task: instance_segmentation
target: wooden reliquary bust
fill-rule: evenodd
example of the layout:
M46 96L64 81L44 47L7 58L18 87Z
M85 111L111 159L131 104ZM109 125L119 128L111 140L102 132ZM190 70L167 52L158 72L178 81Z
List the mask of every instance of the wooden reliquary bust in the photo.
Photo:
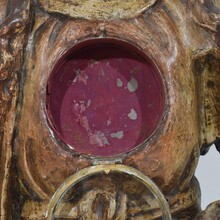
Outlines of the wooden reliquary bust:
M206 211L201 212L199 184L194 175L200 154L205 154L214 142L219 151L220 122L220 0L183 0L179 1L169 0L108 0L104 1L94 0L1 0L0 5L0 176L0 220L39 219L122 220L169 219L218 219L220 215L220 202L213 203Z

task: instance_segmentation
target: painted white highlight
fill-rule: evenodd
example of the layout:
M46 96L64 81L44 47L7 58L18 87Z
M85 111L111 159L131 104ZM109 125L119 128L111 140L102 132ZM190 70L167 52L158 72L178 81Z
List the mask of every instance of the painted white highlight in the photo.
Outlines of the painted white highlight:
M108 120L107 123L108 126L112 123L111 120Z

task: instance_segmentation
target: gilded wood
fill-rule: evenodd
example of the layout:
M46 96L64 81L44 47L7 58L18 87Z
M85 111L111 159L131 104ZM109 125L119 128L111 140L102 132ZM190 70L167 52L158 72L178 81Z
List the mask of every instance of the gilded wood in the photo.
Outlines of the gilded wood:
M8 207L12 206L11 184L12 172L11 174L12 160L12 147L14 127L16 112L15 110L18 97L18 92L19 86L18 82L21 78L21 73L23 58L23 46L26 39L25 34L26 26L28 22L29 12L29 3L26 1L16 1L6 12L8 1L3 1L2 0L0 10L0 73L0 121L1 126L0 131L1 154L0 161L0 213L1 219L9 219L11 216L11 211Z
M70 0L66 1L60 0L40 0L43 9L49 12L55 13L59 13L63 14L68 15L74 18L83 18L91 20L120 19L126 19L135 17L139 15L149 9L157 0L129 0L131 1L121 0L122 1L114 0L103 1L95 0L92 1L88 0Z
M200 193L198 184L194 177L200 151L205 152L207 147L213 143L218 144L220 133L220 87L219 66L220 56L219 47L220 43L219 32L219 1L134 1L93 1L94 5L90 7L91 1L28 1L19 1L9 2L5 0L1 2L0 13L0 121L1 125L0 136L1 149L0 168L0 213L1 219L45 219L46 208L51 197L62 182L71 175L76 173L80 170L94 164L94 158L87 157L69 152L52 134L49 128L45 113L45 98L47 81L54 66L61 56L80 41L93 38L113 38L122 39L135 45L150 56L158 66L161 71L166 89L166 111L159 128L146 145L117 159L121 163L135 168L152 179L158 186L168 200L172 214L174 219L191 219L200 212ZM76 197L72 209L70 201L62 202L56 215L66 217L89 219L88 213L92 213L95 219L102 213L103 219L145 219L149 212L155 209L155 204L151 199L148 206L144 206L142 202L147 195L138 181L128 177L112 175L90 179L73 189L73 193ZM87 207L93 207L87 214L82 210ZM216 213L219 208L215 205ZM114 209L109 208L114 205ZM82 193L77 194L78 190Z

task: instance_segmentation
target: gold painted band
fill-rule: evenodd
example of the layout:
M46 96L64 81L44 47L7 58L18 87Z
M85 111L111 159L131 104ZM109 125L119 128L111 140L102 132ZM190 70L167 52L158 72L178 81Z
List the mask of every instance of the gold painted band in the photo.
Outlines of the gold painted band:
M125 165L119 164L107 164L103 165L97 165L86 168L74 174L65 180L56 191L52 197L49 203L46 214L47 220L52 220L54 219L54 215L55 209L56 207L68 190L78 183L86 178L99 173L103 173L109 174L110 172L125 173L134 177L143 183L150 191L154 196L158 203L162 211L162 214L163 220L172 220L171 216L169 206L163 194L154 182L148 177L136 169Z

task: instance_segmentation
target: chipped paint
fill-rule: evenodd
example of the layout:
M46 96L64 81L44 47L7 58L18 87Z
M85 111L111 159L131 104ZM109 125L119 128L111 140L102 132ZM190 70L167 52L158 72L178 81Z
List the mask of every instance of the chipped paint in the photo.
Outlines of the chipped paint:
M98 147L103 147L111 144L109 143L107 138L106 138L104 133L99 131L94 134L92 134L89 136L89 140L90 144L100 146Z
M88 119L86 116L83 116L79 119L82 119L80 121L82 126L88 131L89 130L90 130Z
M128 113L128 117L132 120L136 120L137 119L137 115L136 111L132 108L129 114Z
M130 81L127 83L127 87L130 92L135 92L138 88L138 83L136 79L132 77Z
M77 75L76 80L85 84L86 86L87 84L88 76L84 74L79 74L81 75Z
M86 107L84 101L82 101L78 102L80 103L76 102L76 100L74 100L73 109L77 112L83 113L86 109Z
M87 107L89 107L91 104L91 100L89 99L87 103Z
M119 131L115 133L111 133L110 136L113 138L122 139L124 135L124 132L123 131Z
M74 69L74 71L76 75L80 75L81 71L80 69Z
M117 87L121 88L123 85L123 83L121 79L119 78L117 78Z

